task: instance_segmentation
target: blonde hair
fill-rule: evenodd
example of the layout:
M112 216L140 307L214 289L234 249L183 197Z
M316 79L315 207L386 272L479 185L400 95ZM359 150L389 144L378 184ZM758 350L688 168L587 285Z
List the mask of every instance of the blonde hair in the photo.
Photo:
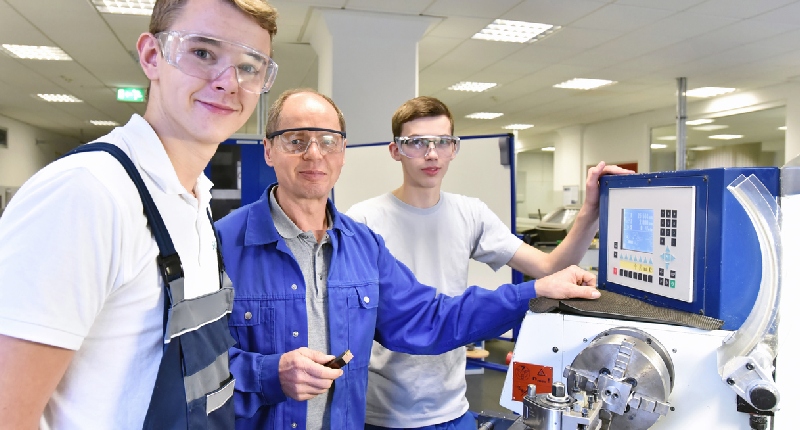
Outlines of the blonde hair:
M247 15L253 18L258 24L261 27L269 32L271 38L273 38L277 32L277 10L264 0L221 0L237 8ZM150 34L155 34L169 29L178 16L188 0L157 0L152 13L149 28Z

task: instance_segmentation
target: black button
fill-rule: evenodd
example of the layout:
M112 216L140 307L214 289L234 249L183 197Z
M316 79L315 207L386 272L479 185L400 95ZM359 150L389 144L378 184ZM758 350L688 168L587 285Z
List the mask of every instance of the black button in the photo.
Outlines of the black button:
M614 242L614 249L618 249L618 242Z
M661 236L665 236L665 229L661 228L663 229L660 229L660 234Z
M648 283L652 283L653 282L653 278L652 275L647 275L647 281Z
M661 226L662 228L665 227L665 221L666 221L665 219L661 219Z
M666 238L662 237L660 239L660 245L665 245L665 239Z
M672 210L671 213L671 217L673 218L677 218L677 210Z
M617 251L614 251L613 256L615 258L619 257L618 256L618 255Z
M673 238L671 240L671 246L674 246L672 247L676 246L676 240L677 239Z
M644 275L641 273L637 273L637 279L641 281L642 280L643 280Z
M677 237L677 230L675 229L670 230L672 231L672 237Z
M659 285L663 286L664 279L660 277L659 280Z
M675 219L673 219L671 225L673 228L677 227L677 220Z
M663 276L664 274L664 270L663 268L659 268L659 276Z
M672 270L670 272L670 278L674 279L675 277L676 279L676 271Z
M661 211L661 216L662 218L666 216L665 214L665 210L663 208Z
M665 229L665 234L663 234L667 237L671 236L670 235L670 229Z

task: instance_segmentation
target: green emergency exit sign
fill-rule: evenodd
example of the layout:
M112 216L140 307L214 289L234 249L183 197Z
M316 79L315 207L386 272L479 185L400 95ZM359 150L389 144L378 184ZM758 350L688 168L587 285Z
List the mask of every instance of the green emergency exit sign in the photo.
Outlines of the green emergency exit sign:
M118 88L117 93L117 100L124 102L145 102L145 90L141 88Z

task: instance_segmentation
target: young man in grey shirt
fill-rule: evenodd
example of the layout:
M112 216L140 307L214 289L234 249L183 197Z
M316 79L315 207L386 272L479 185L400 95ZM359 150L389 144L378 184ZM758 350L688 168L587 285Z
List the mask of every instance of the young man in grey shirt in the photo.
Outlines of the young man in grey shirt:
M453 134L454 128L452 115L446 105L433 97L418 97L404 103L392 117L393 142L389 146L390 155L402 165L404 180L399 189L354 205L346 214L353 219L364 223L384 238L389 249L396 258L408 266L421 282L437 287L439 293L458 297L467 287L469 259L485 263L495 270L507 265L534 278L541 278L579 262L598 229L598 178L604 174L631 173L616 166L607 166L602 162L589 171L586 186L586 200L570 233L556 249L548 254L527 245L509 231L508 227L479 199L443 192L441 186L450 162L455 158L460 142ZM475 419L468 412L465 373L466 355L463 347L438 355L413 355L390 351L374 341L369 368L366 420L368 429L395 428L456 429L475 429Z

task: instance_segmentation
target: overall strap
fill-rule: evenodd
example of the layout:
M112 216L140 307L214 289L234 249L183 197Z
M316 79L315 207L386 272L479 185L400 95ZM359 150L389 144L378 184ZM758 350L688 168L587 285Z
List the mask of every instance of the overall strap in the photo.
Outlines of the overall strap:
M147 219L149 227L159 248L159 255L157 260L164 282L168 285L173 281L184 276L181 262L162 218L139 172L127 154L118 147L108 143L96 142L82 145L66 153L63 157L78 153L102 151L110 154L120 162L134 183L139 193Z
M140 196L147 222L159 249L159 254L157 258L157 264L163 280L166 286L165 293L163 320L164 335L166 335L170 305L183 298L173 298L170 286L174 282L181 282L184 275L181 261L162 218L139 172L127 154L118 147L112 144L103 142L95 142L82 145L65 154L60 158L79 153L102 151L108 153L119 161L135 185ZM166 343L163 348L166 350ZM182 287L177 289L182 291Z

